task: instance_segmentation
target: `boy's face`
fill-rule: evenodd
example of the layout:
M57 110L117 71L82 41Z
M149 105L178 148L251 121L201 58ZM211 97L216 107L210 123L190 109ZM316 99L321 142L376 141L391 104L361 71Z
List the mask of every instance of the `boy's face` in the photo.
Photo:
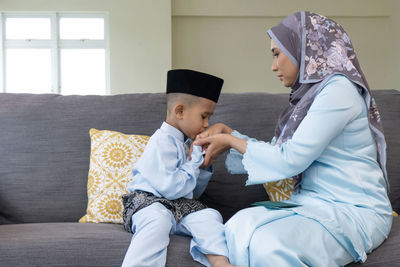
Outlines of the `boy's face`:
M198 134L202 132L209 127L209 119L213 113L216 105L216 103L210 100L205 98L200 97L190 105L185 105L179 125L180 130L188 137L194 140Z

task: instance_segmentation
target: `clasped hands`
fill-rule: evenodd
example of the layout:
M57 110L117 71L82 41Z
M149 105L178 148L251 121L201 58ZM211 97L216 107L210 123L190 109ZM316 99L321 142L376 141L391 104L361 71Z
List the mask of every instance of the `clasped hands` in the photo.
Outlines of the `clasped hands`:
M204 160L200 168L204 168L208 167L214 163L218 156L227 150L232 147L231 140L231 134L233 130L224 124L218 123L210 127L206 130L197 136L193 144L197 145L202 147L203 151L205 151ZM189 153L189 158L192 151L192 146Z

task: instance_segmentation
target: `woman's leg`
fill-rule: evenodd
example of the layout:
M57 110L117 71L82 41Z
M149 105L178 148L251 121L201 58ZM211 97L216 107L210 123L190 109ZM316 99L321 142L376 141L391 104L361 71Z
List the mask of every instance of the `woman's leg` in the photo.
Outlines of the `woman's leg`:
M229 256L231 263L254 267L259 266L338 266L343 265L352 261L352 257L347 252L322 225L311 219L298 215L292 211L288 210L270 210L263 207L256 207L242 210L233 216L226 224L226 234Z
M147 266L152 267L165 266L166 262L166 253L169 242L169 235L172 227L174 226L175 222L174 218L171 212L160 203L154 203L149 206L140 210L132 216L132 229L134 233L131 240L131 243L127 251L122 265L123 267L134 266Z
M342 266L353 261L352 257L336 240L321 224L312 219L295 214L291 216L272 221L259 227L254 233L251 239L249 248L250 262L250 266L307 266Z
M253 234L257 228L269 222L295 214L295 213L289 210L268 210L263 207L254 207L241 210L231 217L225 225L225 233L228 249L230 262L235 265L244 266L249 266L249 247Z

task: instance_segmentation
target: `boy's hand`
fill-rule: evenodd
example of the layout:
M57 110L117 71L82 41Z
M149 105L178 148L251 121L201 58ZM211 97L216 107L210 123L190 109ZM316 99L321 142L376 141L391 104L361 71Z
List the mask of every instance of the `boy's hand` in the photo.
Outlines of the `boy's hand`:
M191 155L193 151L193 148L194 142L193 142L190 147L188 157L190 161L191 159Z
M191 156L193 152L193 146L195 145L194 142L193 142L190 147L189 149L188 158L190 161L192 158ZM205 150L202 146L202 150L201 150L203 154L204 157L205 153ZM196 139L197 141L197 138Z

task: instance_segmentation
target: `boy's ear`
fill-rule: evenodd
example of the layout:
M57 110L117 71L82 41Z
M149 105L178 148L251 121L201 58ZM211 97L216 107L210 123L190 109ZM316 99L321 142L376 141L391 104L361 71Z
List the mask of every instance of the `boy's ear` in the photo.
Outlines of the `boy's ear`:
M178 103L180 104L175 105L174 109L174 113L175 115L178 119L182 119L183 118L184 106L182 103Z

